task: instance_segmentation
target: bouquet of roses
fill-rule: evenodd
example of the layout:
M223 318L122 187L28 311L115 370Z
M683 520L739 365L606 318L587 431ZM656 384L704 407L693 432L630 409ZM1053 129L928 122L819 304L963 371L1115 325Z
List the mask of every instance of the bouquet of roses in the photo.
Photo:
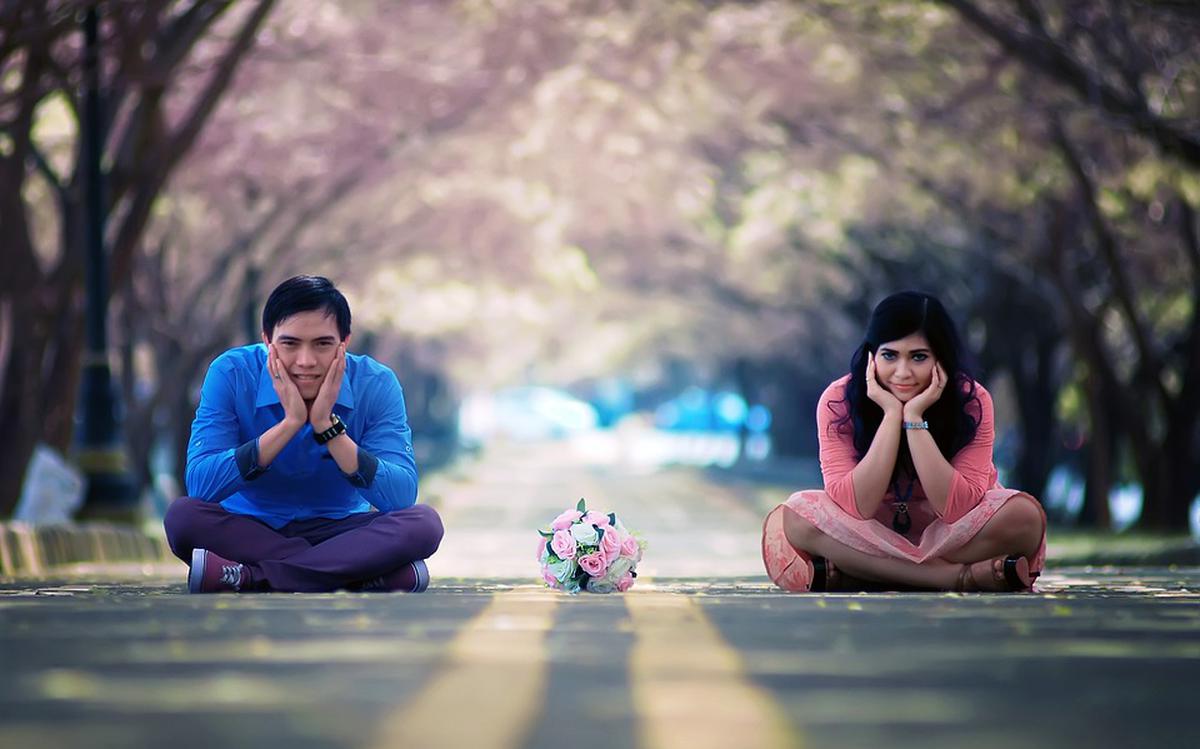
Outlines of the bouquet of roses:
M563 511L547 528L539 529L538 558L543 579L550 587L576 593L582 590L598 593L629 590L637 576L635 568L642 556L643 543L626 530L614 513L605 514L587 509L585 500L581 498L574 510Z

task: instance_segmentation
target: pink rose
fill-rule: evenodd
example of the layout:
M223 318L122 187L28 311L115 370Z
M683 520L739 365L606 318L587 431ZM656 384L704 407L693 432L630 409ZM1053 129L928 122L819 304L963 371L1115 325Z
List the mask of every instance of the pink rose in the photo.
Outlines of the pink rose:
M592 577L598 577L602 576L606 568L606 561L601 553L597 552L582 556L578 561L579 565Z
M630 572L626 572L626 574L617 582L616 587L619 592L625 592L634 584L634 578Z
M594 525L602 527L611 524L608 516L602 513L594 511L588 511L583 517L584 522L590 523Z
M553 588L557 588L561 586L558 581L550 571L546 567L542 567L542 574L544 582Z
M541 537L539 540L538 549L536 558L540 561L545 551L547 545L547 541L545 537Z
M567 510L560 514L551 524L551 528L555 531L569 528L571 524L580 519L583 515L577 510Z
M615 528L609 527L604 529L604 534L600 544L600 551L604 554L606 561L610 562L619 556L622 548L622 542L618 531Z
M550 545L555 554L561 559L572 559L575 557L577 544L570 531L564 528L555 531L553 538Z
M621 544L620 551L622 555L636 558L638 556L639 546L632 534L625 533Z

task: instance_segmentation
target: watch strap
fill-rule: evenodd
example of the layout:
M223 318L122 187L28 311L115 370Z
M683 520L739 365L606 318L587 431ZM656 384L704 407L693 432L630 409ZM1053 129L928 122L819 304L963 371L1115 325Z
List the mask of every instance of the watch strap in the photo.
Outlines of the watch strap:
M327 429L321 432L314 432L313 435L316 442L323 445L346 431L346 426L334 412L330 415L331 422L331 426Z

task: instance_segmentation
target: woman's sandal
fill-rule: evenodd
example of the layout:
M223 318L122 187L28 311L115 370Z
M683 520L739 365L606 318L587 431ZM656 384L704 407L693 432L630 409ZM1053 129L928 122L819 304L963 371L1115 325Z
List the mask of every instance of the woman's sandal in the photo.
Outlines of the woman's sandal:
M840 590L841 573L830 560L821 556L812 556L813 573L812 580L809 588L810 592L828 592Z
M993 592L1019 591L1031 589L1032 579L1027 558L1019 555L1010 555L1006 557L999 557L970 564L963 564L955 588L959 592L987 591Z

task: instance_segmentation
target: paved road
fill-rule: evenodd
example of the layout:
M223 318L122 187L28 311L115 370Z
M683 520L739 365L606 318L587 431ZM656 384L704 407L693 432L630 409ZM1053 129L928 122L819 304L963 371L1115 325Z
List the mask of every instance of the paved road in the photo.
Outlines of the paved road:
M273 747L833 747L1196 746L1200 738L1191 706L1200 690L1200 569L1051 570L1035 594L783 594L765 582L756 564L756 518L772 493L683 471L622 477L576 461L540 465L509 456L426 486L452 529L432 567L439 575L426 595L310 595L188 596L180 569L81 569L62 581L0 583L0 747L236 746ZM566 596L532 585L533 528L581 494L603 500L649 540L644 578L625 596Z

